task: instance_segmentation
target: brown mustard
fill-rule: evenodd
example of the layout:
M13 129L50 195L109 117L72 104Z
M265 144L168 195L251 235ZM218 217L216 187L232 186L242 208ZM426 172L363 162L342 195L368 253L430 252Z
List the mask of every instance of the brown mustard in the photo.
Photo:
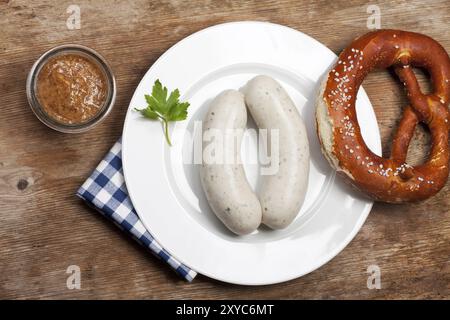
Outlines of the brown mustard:
M38 100L43 109L50 117L59 122L66 124L80 124L88 121L97 115L101 110L106 100L107 92L107 82L104 74L97 64L83 56L75 54L64 54L52 58L43 66L38 75L36 87Z

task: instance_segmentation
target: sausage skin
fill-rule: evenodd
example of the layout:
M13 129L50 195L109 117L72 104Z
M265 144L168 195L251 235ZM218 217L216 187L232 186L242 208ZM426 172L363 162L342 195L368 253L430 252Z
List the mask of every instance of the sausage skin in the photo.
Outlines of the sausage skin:
M218 218L233 232L239 235L249 234L258 228L262 219L262 215L260 203L248 182L241 162L240 153L242 137L247 121L247 113L242 93L235 90L226 90L217 96L212 102L203 122L203 159L200 171L201 183L211 208ZM211 161L208 156L210 152L216 156L215 161ZM216 148L212 153L212 145ZM214 145L214 141L219 142Z
M286 227L292 222L299 212L304 201L308 183L310 157L308 140L305 125L295 105L287 93L278 82L268 76L260 75L250 80L242 90L245 96L245 102L255 122L260 129L267 129L268 139L267 145L273 162L278 160L273 158L274 150L270 150L272 129L278 130L278 158L279 164L278 169L275 173L262 176L262 182L259 198L263 216L262 222L269 227L275 229L281 229Z

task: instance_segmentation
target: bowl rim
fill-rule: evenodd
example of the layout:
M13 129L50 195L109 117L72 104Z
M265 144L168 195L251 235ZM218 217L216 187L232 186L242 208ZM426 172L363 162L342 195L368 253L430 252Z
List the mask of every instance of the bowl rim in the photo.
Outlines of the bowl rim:
M78 44L63 44L52 48L46 51L35 61L28 74L26 84L26 90L27 98L30 108L38 119L47 126L57 131L65 133L79 133L87 131L100 123L107 117L113 108L116 98L116 93L117 89L115 76L110 66L104 57L94 50L86 46ZM49 59L56 55L65 53L70 52L78 53L91 59L101 67L107 79L108 87L108 95L103 107L93 118L85 122L77 124L66 124L57 121L46 113L39 102L35 91L35 87L38 75L41 69Z

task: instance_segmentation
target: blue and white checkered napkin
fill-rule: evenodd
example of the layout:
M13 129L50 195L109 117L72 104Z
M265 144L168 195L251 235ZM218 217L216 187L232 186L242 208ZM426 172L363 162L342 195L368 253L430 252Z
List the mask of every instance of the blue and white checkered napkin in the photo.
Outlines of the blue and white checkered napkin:
M100 163L91 175L79 189L76 194L105 216L114 222L117 226L137 240L139 243L148 248L158 257L167 262L176 272L187 280L191 282L197 273L178 261L162 248L145 228L137 214L128 195L123 175L121 153L122 146L120 138Z

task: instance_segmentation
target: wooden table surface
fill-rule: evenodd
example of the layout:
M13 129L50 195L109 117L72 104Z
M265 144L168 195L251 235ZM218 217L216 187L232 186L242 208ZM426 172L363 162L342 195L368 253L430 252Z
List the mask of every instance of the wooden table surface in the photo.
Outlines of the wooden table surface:
M248 287L225 284L200 276L190 284L182 280L165 265L73 195L121 134L124 118L132 93L149 66L171 46L191 33L212 25L229 21L248 20L270 21L297 29L313 37L338 53L355 37L368 31L368 1L183 1L179 0L157 1L0 1L0 298L272 298L276 299L319 298L421 298L450 299L450 182L437 196L420 203L401 205L375 204L365 224L355 238L336 258L307 276L281 284L261 287ZM25 81L31 65L46 50L63 43L80 43L98 50L109 61L117 77L118 93L115 107L107 120L89 132L77 135L60 134L47 128L30 112L25 95ZM381 1L376 2L381 12L381 27L423 32L437 40L450 52L450 1ZM391 136L407 99L396 81L388 71L372 72L363 84L375 108L381 132L384 152L389 154ZM424 160L429 144L428 133L419 127L407 158L412 164ZM65 11L70 4L80 5L81 13L81 29L69 30L66 25L69 14ZM78 265L81 270L81 289L69 290L66 285L68 265ZM379 265L381 272L381 290L367 289L368 265Z

